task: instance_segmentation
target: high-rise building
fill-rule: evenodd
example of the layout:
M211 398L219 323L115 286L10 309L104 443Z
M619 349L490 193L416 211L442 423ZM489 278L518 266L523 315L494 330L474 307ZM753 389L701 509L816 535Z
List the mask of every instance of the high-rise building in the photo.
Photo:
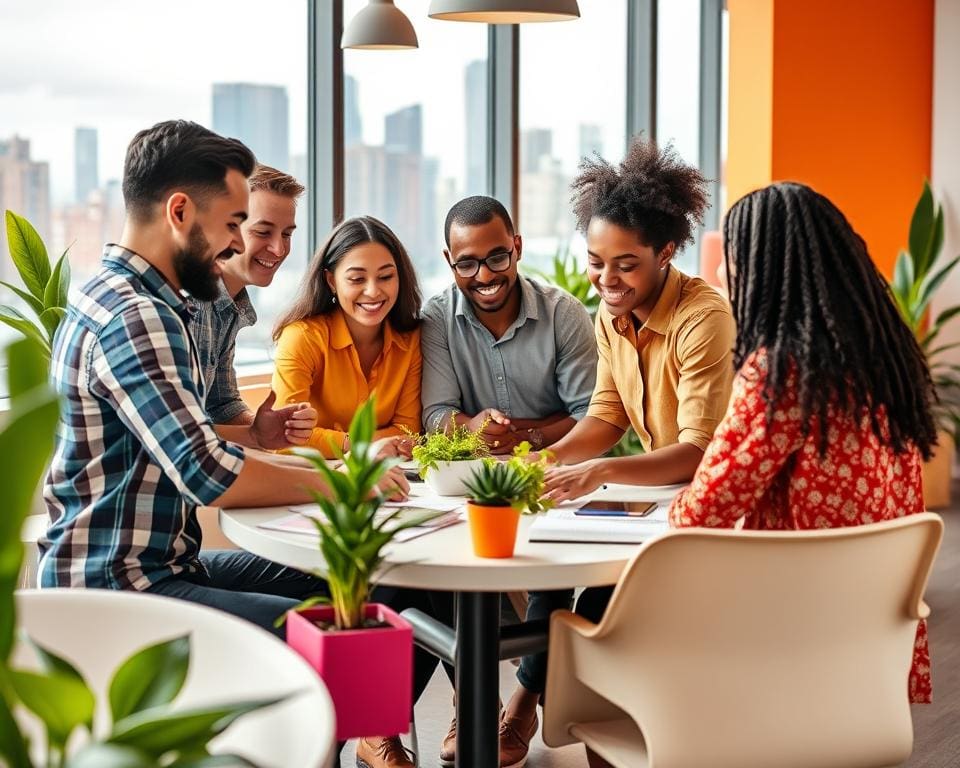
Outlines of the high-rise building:
M99 188L98 167L98 134L96 128L78 127L75 130L75 202L79 204L85 203L92 192Z
M389 152L400 152L415 155L422 155L422 104L414 104L386 115L384 124L385 150Z
M544 158L548 160L552 157L552 130L535 128L523 131L521 135L522 173L535 173L541 169Z
M487 157L487 60L477 60L469 63L465 68L466 146L466 171L464 195L475 195L487 193L486 163Z
M36 162L31 159L29 140L15 136L7 140L0 140L0 211L8 209L28 219L45 242L50 236L50 197L49 166L48 162ZM9 282L16 282L15 269L10 259L0 257L0 279ZM0 227L0 253L7 254L5 227Z
M281 86L240 83L215 83L213 87L212 103L213 121L213 130L223 135L241 140L253 151L259 162L286 171L289 163L289 102L286 88Z
M344 146L348 148L362 142L362 121L359 104L359 86L355 77L346 74L343 79L344 121Z
M602 127L596 124L579 124L579 153L578 158L593 158L595 154L603 156L603 150Z

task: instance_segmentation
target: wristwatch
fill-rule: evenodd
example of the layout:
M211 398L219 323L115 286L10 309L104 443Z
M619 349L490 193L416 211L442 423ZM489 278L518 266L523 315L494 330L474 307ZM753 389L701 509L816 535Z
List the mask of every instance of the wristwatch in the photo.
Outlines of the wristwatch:
M530 428L526 430L527 435L527 439L533 449L538 450L542 449L544 444L544 436L542 432L539 428Z

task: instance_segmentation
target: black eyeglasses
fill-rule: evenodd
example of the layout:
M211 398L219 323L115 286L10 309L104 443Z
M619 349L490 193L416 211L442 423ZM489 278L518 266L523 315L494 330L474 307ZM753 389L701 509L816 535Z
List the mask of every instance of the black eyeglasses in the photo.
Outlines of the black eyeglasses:
M491 272L503 272L510 268L514 251L512 247L509 251L504 251L491 254L482 259L466 258L454 262L450 267L456 271L458 276L465 278L471 278L477 275L480 269L481 265L485 265Z

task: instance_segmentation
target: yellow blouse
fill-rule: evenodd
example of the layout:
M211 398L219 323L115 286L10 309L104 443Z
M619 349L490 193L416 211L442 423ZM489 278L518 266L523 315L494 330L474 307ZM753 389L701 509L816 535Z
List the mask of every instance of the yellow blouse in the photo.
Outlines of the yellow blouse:
M342 312L339 308L332 312L293 323L284 328L278 341L272 385L277 397L276 407L308 400L318 413L318 422L308 443L328 458L335 456L330 442L341 448L352 417L359 406L376 391L376 438L402 434L401 425L417 433L420 429L421 405L421 372L420 329L405 333L394 331L389 322L385 323L383 350L371 370L369 379L363 375L357 351Z

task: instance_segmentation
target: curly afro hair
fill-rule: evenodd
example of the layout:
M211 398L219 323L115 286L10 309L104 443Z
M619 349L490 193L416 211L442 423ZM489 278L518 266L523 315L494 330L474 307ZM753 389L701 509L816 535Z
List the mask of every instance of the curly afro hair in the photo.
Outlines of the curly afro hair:
M580 163L578 175L571 184L573 209L579 230L585 234L592 218L601 218L623 228L637 230L641 241L659 252L672 240L678 253L687 244L693 242L693 228L703 222L703 214L708 204L707 181L698 169L683 163L670 144L661 149L655 141L635 137L618 169L597 155L593 159L585 158Z

